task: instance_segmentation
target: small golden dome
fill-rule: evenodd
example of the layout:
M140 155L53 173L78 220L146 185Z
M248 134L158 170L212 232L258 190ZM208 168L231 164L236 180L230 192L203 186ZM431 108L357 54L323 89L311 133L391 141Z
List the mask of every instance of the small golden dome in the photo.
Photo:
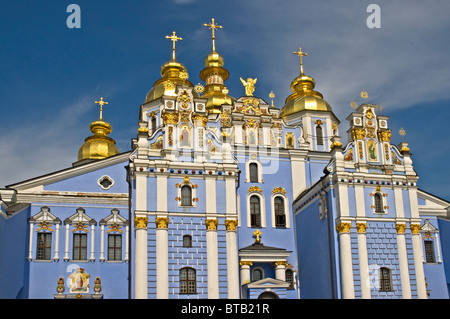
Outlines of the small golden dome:
M86 138L84 143L80 148L78 154L78 161L89 159L93 159L96 160L106 158L120 153L114 140L106 135L111 134L112 128L110 124L102 120L98 120L90 123L90 129L93 135Z
M294 79L291 83L291 89L293 92L291 95L287 97L284 105L280 112L280 117L285 117L292 114L306 110L325 111L332 112L331 106L323 99L323 95L319 92L313 90L315 86L315 80L311 77L302 73Z

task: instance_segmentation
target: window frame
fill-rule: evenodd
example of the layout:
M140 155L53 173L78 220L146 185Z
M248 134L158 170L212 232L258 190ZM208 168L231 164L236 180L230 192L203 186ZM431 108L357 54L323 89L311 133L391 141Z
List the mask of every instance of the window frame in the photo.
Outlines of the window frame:
M36 242L36 260L48 261L52 259L51 255L52 253L52 233L48 232L39 232L37 233ZM41 243L40 241L40 237L44 237L44 241ZM39 255L42 250L42 256L40 259ZM48 237L50 237L49 241Z
M436 263L436 257L434 245L434 241L432 240L425 240L423 241L424 247L424 251L425 263Z
M261 199L258 195L254 194L250 195L249 199L250 225L252 227L260 227L262 226L261 215ZM257 200L258 202L257 201L258 208L257 206L258 211L257 214L254 210L255 206L256 203L252 203L253 198Z
M183 247L186 248L192 248L192 236L188 234L184 234L186 235L183 235ZM188 241L188 243L185 242Z
M386 267L380 267L379 270L379 278L380 286L379 291L382 292L391 292L393 291L392 282L392 271L390 268Z
M88 259L88 238L87 234L79 233L75 233L73 234L72 251L72 260L83 261L87 261ZM82 245L81 238L85 238L85 246ZM76 238L80 238L80 241L79 246L77 246L78 242L77 243ZM76 252L77 248L79 251L78 256L76 256ZM86 258L74 258L77 257L82 257L84 256Z
M190 294L197 294L197 283L196 285L197 278L196 269L191 267L184 267L179 270L179 294L185 295ZM185 279L182 279L182 275L185 271ZM190 274L193 274L194 279L190 279ZM185 282L185 285L181 284ZM193 286L191 285L189 284L193 284Z
M122 259L122 249L123 245L122 240L122 235L120 234L108 234L107 241L108 239L108 261L121 261ZM110 238L115 238L113 247L111 247L111 243ZM116 246L117 242L120 242L120 247ZM113 251L113 258L111 258L111 251Z
M181 201L180 206L185 207L189 207L193 206L192 188L190 185L184 184L186 185L182 185L180 191L181 197ZM184 193L184 190L187 190L185 189L189 190L189 193L187 194Z

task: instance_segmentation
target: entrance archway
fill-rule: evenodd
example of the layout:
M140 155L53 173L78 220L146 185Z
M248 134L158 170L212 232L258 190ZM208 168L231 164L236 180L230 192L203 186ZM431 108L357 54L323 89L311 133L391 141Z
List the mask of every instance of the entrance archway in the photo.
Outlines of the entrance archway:
M266 291L262 293L258 296L258 299L279 299L278 295L273 292L267 291Z

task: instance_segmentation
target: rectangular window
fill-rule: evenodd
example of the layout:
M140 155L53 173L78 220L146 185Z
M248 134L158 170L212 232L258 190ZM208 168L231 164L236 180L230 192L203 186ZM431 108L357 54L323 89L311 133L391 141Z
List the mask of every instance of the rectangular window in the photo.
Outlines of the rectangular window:
M121 260L122 260L122 236L119 234L109 234L108 237L108 260L116 261Z
M108 260L122 260L122 235L118 234L109 234L108 237Z
M87 234L74 234L73 241L73 260L87 260Z
M435 263L436 261L435 262L434 248L433 241L429 240L425 240L427 241L424 241L425 255L426 263Z
M50 260L51 258L51 244L52 234L50 233L38 233L37 236L37 248L36 259L39 260Z

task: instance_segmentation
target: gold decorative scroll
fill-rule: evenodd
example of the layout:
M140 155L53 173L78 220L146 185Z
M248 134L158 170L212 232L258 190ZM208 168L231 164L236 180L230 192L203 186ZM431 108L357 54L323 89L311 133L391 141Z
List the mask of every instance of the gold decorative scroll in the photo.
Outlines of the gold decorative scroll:
M207 230L217 230L218 222L218 220L216 219L206 219L205 222L205 224L207 228Z
M169 218L165 217L157 217L155 220L156 225L158 229L167 229L169 221Z
M135 228L138 229L146 229L147 227L148 221L148 217L135 217L134 222Z

